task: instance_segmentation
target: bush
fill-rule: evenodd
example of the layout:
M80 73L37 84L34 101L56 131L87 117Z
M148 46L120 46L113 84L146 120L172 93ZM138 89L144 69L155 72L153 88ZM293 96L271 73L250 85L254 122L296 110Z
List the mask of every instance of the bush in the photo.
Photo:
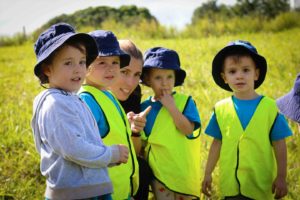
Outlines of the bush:
M1 36L0 39L0 47L3 46L13 46L20 45L24 44L27 40L27 39L26 35L21 33L18 33L14 35L10 37L11 36Z
M277 16L274 20L270 21L270 23L266 23L265 28L266 31L270 31L277 32L294 28L299 27L300 27L300 20L299 22L300 17L300 13L298 12L286 12L288 13L283 13Z

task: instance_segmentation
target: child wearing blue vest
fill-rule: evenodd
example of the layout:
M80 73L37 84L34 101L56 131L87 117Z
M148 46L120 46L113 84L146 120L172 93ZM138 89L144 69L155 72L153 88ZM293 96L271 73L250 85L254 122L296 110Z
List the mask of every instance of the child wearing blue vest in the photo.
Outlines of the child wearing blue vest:
M96 57L97 53L97 47L93 38L87 34L81 33L76 33L71 25L64 23L58 23L45 30L39 37L36 42L34 48L37 58L37 63L34 68L34 73L39 79L42 86L46 89L36 96L33 105L33 117L31 123L34 135L35 146L41 158L40 168L42 175L46 177L47 184L45 194L46 199L57 199L61 200L72 199L95 199L110 200L113 189L112 183L108 174L107 166L114 165L127 162L128 150L125 145L117 145L105 146L102 141L98 133L98 128L95 120L89 109L76 94L85 78L86 68Z
M265 200L284 197L287 193L286 173L287 163L287 152L285 138L293 134L292 133L283 115L279 114L274 100L259 94L255 91L264 81L267 69L267 63L264 57L258 54L256 49L250 42L238 40L230 43L216 54L213 60L212 67L212 73L214 80L219 87L234 94L230 97L222 100L215 105L213 114L205 131L208 135L214 138L211 145L206 166L204 179L202 183L202 192L208 196L212 195L210 192L212 181L212 173L218 160L219 160L219 170L220 191L222 199L263 199Z
M298 129L300 134L300 74L299 72L295 81L294 86L289 93L288 93L281 97L276 100L277 105L281 113L285 114L284 115L298 124Z
M130 199L137 191L138 187L139 175L138 177L139 170L136 156L133 144L131 138L131 133L130 126L125 113L119 102L116 98L107 88L114 84L120 74L120 68L122 68L129 65L130 60L130 56L121 50L116 36L110 31L101 30L97 30L89 33L95 40L98 48L98 55L94 62L91 63L88 70L85 81L79 92L79 94L82 99L88 106L92 112L95 118L99 128L99 133L105 145L122 144L127 146L129 150L129 155L127 164L113 168L109 168L109 174L113 184L114 190L111 198L118 200Z
M194 101L190 96L173 91L174 87L182 85L186 76L185 71L180 68L180 61L177 52L173 50L161 47L154 47L146 51L144 55L144 62L141 79L143 84L149 87L153 90L154 95L146 99L141 105L141 110L145 110L150 105L152 108L147 116L146 125L144 129L144 139L147 143L145 150L145 157L149 164L154 174L154 179L152 187L156 200L195 199L200 199L200 147L200 117Z

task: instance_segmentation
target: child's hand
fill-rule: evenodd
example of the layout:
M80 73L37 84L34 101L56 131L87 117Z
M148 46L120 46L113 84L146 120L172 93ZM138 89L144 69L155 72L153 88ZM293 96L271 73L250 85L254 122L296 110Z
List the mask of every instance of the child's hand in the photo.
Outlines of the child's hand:
M120 144L118 145L119 149L120 159L118 163L127 163L128 157L129 152L128 147L122 144Z
M211 175L205 175L204 180L202 182L202 194L203 192L206 196L210 197L211 195L211 189L212 179Z
M275 199L279 199L287 195L288 192L287 185L285 178L282 178L277 176L273 183L272 187L272 191L273 195L275 192Z
M144 129L146 122L146 117L150 111L151 110L151 106L148 106L146 109L138 114L132 113L134 112L129 112L127 115L127 117L131 125L131 128L132 132L136 133L140 132Z
M162 105L168 109L168 110L173 107L176 107L174 99L171 93L170 95L166 90L162 90L162 93L158 100L162 103Z

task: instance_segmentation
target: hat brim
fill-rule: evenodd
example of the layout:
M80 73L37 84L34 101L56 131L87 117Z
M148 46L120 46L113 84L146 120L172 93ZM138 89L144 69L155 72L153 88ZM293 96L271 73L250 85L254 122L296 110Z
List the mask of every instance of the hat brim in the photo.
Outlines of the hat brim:
M34 72L37 77L40 72L41 64L44 60L45 60L56 50L60 47L67 41L71 39L82 41L84 44L87 52L87 56L86 65L87 67L94 61L97 56L98 52L96 43L94 39L89 35L84 33L69 33L71 34L67 34L59 38L55 43L50 46L47 47L47 51L46 49L41 56L39 56L37 63L34 68Z
M120 68L121 68L125 67L129 65L130 61L131 58L129 54L127 54L121 50L109 50L109 49L106 51L100 51L98 52L98 56L104 57L111 56L119 56L120 58Z
M180 69L176 70L175 71L175 80L174 87L183 85L186 75L186 72L184 70ZM141 82L142 84L147 86L150 87L145 80L145 70L141 75ZM146 70L146 71L150 69L162 69L164 68L160 68L147 66L145 68L145 65L143 70L147 69ZM172 68L171 70L173 70ZM146 73L148 73L147 71Z
M267 63L264 57L259 55L260 54L256 54L245 47L241 45L232 45L234 46L229 46L225 47L220 51L217 54L214 58L212 64L212 75L215 82L218 85L222 88L228 91L232 91L228 84L225 83L224 80L221 75L222 70L225 57L227 56L230 51L235 50L239 50L246 51L250 54L253 59L255 63L257 68L259 68L260 71L258 80L255 81L254 89L258 88L263 82L265 79L266 74L267 70Z
M285 95L281 97L276 100L277 105L281 113L285 115L285 116L298 123L300 123L300 96L295 94L294 90L293 88L290 92Z

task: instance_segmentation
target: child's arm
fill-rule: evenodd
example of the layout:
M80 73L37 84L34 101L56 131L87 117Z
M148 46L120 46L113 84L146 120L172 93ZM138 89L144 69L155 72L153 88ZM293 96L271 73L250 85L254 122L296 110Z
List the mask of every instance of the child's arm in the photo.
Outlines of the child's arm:
M273 183L272 188L272 192L275 193L275 199L278 199L284 197L287 193L288 192L286 180L287 156L287 151L286 144L284 139L280 139L282 140L274 141L272 142L274 150L277 163L277 176Z
M212 173L216 165L220 155L221 146L222 142L220 140L214 139L211 145L210 149L206 166L204 180L203 178L202 185L202 191L205 195L209 196L211 195L210 190L211 190L212 178Z
M165 92L163 92L163 94L159 99L160 101L163 105L169 112L170 113L175 124L178 130L180 130L183 134L188 135L190 135L194 130L194 123L189 121L178 109L176 106L172 95L168 94Z

